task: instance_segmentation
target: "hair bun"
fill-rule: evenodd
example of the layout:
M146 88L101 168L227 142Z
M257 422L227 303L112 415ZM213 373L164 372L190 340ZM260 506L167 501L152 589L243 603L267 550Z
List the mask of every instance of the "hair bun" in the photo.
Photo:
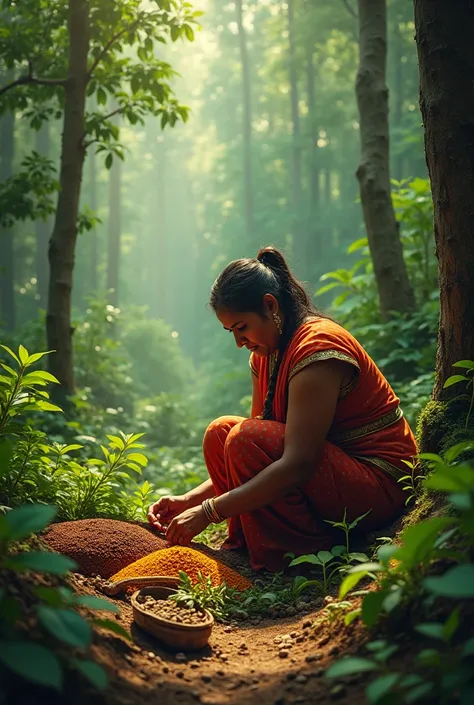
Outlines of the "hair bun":
M257 260L274 271L277 270L288 273L288 266L281 252L279 252L276 248L272 247L264 247L258 252L257 256Z

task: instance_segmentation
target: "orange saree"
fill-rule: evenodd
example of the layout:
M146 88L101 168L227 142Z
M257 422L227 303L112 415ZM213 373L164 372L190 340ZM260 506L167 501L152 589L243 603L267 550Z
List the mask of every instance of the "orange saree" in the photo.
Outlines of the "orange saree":
M247 546L253 569L266 568L274 572L284 567L284 553L302 554L330 548L334 541L334 534L325 520L340 521L346 508L349 521L369 511L361 526L368 530L383 526L400 514L404 508L405 494L396 480L407 471L403 460L410 460L417 451L415 440L399 406L399 400L376 365L356 339L342 327L327 319L316 317L298 327L284 354L278 376L273 406L273 421L235 417L221 417L210 424L204 437L203 450L208 470L217 494L222 494L244 483L283 455L288 386L291 378L308 365L333 357L354 366L355 375L351 383L341 389L335 416L320 459L309 482L295 489L284 498L252 512L228 519L228 548ZM252 354L250 360L251 372L257 376L262 398L266 395L274 357L264 358Z

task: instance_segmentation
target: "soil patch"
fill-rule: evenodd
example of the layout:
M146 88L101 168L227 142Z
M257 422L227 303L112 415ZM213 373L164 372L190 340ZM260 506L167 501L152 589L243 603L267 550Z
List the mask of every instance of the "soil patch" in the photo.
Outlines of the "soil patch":
M99 575L105 578L109 578L126 566L153 552L169 546L165 539L139 525L116 520L100 519L85 519L74 521L57 523L50 526L42 536L50 548L69 557L77 563L79 572L86 576Z

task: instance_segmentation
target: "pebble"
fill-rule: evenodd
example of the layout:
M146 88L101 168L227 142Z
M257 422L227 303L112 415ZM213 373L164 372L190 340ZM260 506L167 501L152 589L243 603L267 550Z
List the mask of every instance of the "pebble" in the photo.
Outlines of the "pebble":
M247 650L246 649L248 648L246 642L242 642L239 647L241 649Z
M288 658L289 654L289 651L285 649L281 649L279 652L279 657L283 659L286 658Z
M289 634L290 638L296 639L299 635L300 634L296 631L294 631Z
M147 655L150 660L151 660L155 659L156 655L154 652L147 652Z
M329 655L337 655L339 652L339 647L335 646L333 646L328 652Z
M201 696L199 692L200 691L194 690L191 692L192 697L196 699L197 700L201 700Z
M233 630L234 629L230 626L226 626L224 629L224 632L227 633L231 633Z
M320 653L314 653L306 656L305 659L308 663L316 661L321 660L322 656Z
M201 677L201 680L206 683L207 683L211 682L212 678L211 676L207 674L203 674Z
M258 684L253 684L250 686L250 690L258 690L260 687L260 685Z
M319 640L317 645L320 647L324 646L325 645L329 642L329 636L326 636Z
M193 662L190 664L190 668L193 669L198 669L199 667L199 663L197 662Z
M180 652L175 655L175 657L177 662L182 662L180 663L187 662L187 659L188 661L186 654Z
M164 666L163 668L163 672L164 674L168 674L169 672L169 668L168 666Z
M149 677L147 673L143 672L139 672L138 676L144 680L147 680Z
M313 622L311 621L313 620L305 620L302 625L303 629L311 627Z
M302 685L306 683L307 682L307 678L305 675L301 674L300 674L296 676L295 681L297 683Z
M300 643L304 642L305 638L304 636L298 636L299 637L296 637L295 641L297 642L295 643Z
M178 671L177 670L176 675L179 678L183 678L184 676L184 672L182 671Z

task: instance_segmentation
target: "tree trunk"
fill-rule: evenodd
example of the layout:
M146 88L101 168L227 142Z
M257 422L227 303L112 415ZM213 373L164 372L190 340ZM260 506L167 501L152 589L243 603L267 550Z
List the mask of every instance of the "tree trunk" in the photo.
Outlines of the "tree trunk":
M395 16L393 27L393 38L394 84L394 118L393 125L400 131L402 126L403 116L404 92L404 73L402 60L403 56L403 38L401 33L399 19ZM400 180L403 178L403 165L404 159L402 153L395 156L394 165L395 179ZM398 138L401 141L400 135Z
M322 275L322 252L323 238L318 225L318 211L320 203L320 189L319 185L320 169L318 163L318 128L316 114L315 79L314 54L314 40L310 35L306 49L307 89L307 95L309 130L310 146L309 187L309 220L307 228L308 241L306 251L307 274Z
M69 0L68 22L69 42L68 77L65 89L64 114L60 166L60 186L55 221L49 249L50 273L47 319L47 333L48 349L57 351L50 358L50 370L59 380L64 394L74 393L74 382L71 314L71 298L80 190L85 152L84 142L85 112L89 42L89 4L87 0Z
M415 22L420 74L420 104L425 132L425 148L434 204L434 229L439 270L440 298L440 318L434 399L444 399L451 390L442 390L446 378L457 371L451 367L455 361L474 360L474 97L473 89L474 73L474 14L472 2L461 0L415 0ZM459 395L459 384L455 388Z
M243 149L244 171L244 191L246 232L247 242L250 247L253 243L254 196L253 187L252 146L252 118L251 87L250 68L246 38L246 32L243 23L243 13L242 0L236 0L236 5L239 45L242 75L243 103Z
M293 250L295 258L295 263L304 277L306 273L306 239L301 227L301 132L300 127L299 102L296 61L295 42L294 9L294 0L288 0L287 4L288 12L289 69L292 134L292 184L293 226Z
M88 236L90 239L90 285L89 289L92 293L96 293L99 287L98 278L99 261L98 246L98 234L95 226ZM97 215L97 184L96 161L96 154L93 147L88 154L89 164L89 198L90 208L94 216Z
M108 232L107 282L107 298L110 304L117 307L119 302L119 281L121 237L121 161L118 157L115 157L109 173L109 209Z
M35 225L36 235L36 253L35 262L37 285L37 304L39 310L46 310L47 305L49 269L48 254L48 244L52 229L52 222L50 218L46 220L37 220ZM36 133L36 150L42 157L50 158L50 129L47 120Z
M16 323L16 317L14 287L14 251L13 242L14 232L13 228L0 229L0 325L10 331L14 330ZM6 112L0 119L0 143L1 147L0 160L0 181L4 181L12 175L14 152L14 128L15 118L13 112ZM8 71L6 77L7 84L14 80L13 71Z
M357 172L364 218L379 296L381 315L384 320L388 319L392 312L406 313L412 311L415 305L413 289L407 274L398 227L392 204L389 168L388 92L386 84L386 61L387 43L386 0L358 0L359 34L359 64L356 82L356 92L360 119L361 157Z

